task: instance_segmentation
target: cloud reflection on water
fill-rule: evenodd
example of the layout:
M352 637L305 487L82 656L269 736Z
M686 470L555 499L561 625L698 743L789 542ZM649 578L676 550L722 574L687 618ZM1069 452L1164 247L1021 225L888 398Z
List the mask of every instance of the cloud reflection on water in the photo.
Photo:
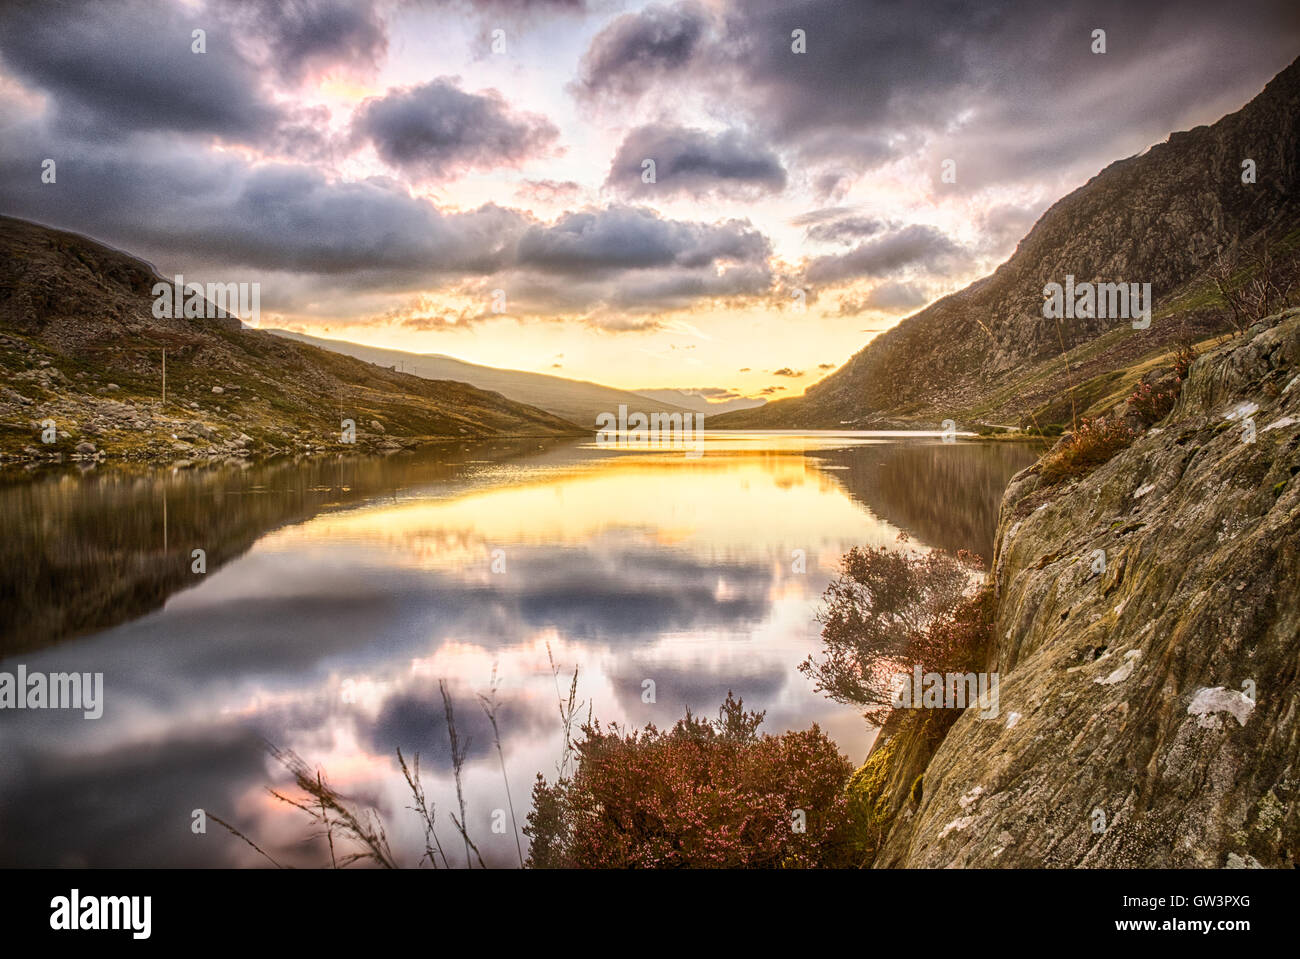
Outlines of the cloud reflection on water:
M767 437L717 439L701 460L665 452L610 455L581 444L496 463L468 460L426 482L415 463L407 476L389 466L383 488L341 498L304 521L272 529L191 589L173 594L161 609L99 633L3 661L0 667L105 672L106 711L98 722L46 711L1 715L0 862L11 865L260 865L266 861L214 825L201 837L190 833L190 810L202 807L237 823L280 861L308 866L324 862L319 847L304 844L306 818L266 795L264 785L285 780L261 751L263 738L321 765L337 787L380 808L399 858L414 863L421 841L393 752L419 753L446 844L455 797L438 679L448 680L461 738L469 740L465 779L470 828L490 865L515 861L514 838L490 833L491 810L507 806L490 727L477 701L496 663L502 679L500 723L516 810L523 816L535 772L553 777L561 746L556 695L579 666L579 695L602 721L669 726L686 708L711 715L728 689L767 712L768 732L821 723L856 763L868 744L859 715L816 696L794 666L818 644L813 611L841 553L853 544L893 542L909 508L947 451L927 439L885 444L860 438ZM939 529L945 509L960 537L1018 466L1003 447L958 446L972 496L925 512L927 529ZM913 488L886 496L893 524L876 517L861 496L878 495L882 476ZM794 549L807 552L807 573L792 571ZM548 641L564 674L556 681L547 658ZM641 700L645 679L655 682L656 703ZM504 550L505 573L491 572L496 549ZM916 463L927 475L907 474L898 462Z

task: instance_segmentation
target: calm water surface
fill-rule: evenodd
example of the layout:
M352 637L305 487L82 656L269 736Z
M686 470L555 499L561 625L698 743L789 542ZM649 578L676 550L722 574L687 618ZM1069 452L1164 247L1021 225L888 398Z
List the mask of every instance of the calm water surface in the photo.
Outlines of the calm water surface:
M1008 479L1038 454L1022 444L941 441L935 436L714 432L698 459L673 451L599 449L591 441L499 442L427 450L417 455L208 470L66 473L0 485L0 670L103 672L103 718L53 710L0 712L0 866L267 865L258 854L210 821L206 836L191 833L191 811L202 807L237 825L282 863L309 866L328 861L304 817L266 793L286 777L266 754L265 743L295 750L347 794L380 810L398 859L413 865L423 843L394 754L418 752L444 845L451 853L455 796L439 679L448 682L461 739L469 741L464 783L469 828L489 865L517 864L514 837L491 832L494 811L508 806L490 727L478 702L496 666L505 764L521 825L535 773L554 778L563 743L548 644L565 687L577 666L579 696L603 722L669 725L687 709L712 716L729 689L766 714L768 733L819 723L856 764L871 738L858 712L818 697L795 666L819 645L813 614L841 554L854 544L893 544L902 530L917 544L990 554L998 501ZM207 573L191 573L191 549L207 551ZM654 681L655 703L643 702L644 680Z

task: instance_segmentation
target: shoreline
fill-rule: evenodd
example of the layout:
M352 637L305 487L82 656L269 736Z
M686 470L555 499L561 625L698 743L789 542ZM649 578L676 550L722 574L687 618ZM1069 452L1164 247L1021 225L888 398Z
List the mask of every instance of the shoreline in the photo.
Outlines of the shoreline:
M257 440L244 434L222 443L200 447L169 437L131 447L114 443L103 449L92 443L89 451L77 449L88 442L62 438L47 452L28 442L16 450L0 448L0 480L17 479L23 475L71 467L136 467L186 469L226 465L257 466L287 459L303 460L332 455L383 457L457 443L530 440L544 441L595 437L599 431L582 429L567 433L503 433L484 435L403 437L359 435L355 443L297 440L286 446L269 445L259 450ZM940 431L908 429L868 430L799 429L795 430L714 430L714 434L772 434L799 435L871 433L884 439L895 433L900 439L937 438L943 435ZM1058 438L1017 432L991 434L957 433L956 442L1052 443Z

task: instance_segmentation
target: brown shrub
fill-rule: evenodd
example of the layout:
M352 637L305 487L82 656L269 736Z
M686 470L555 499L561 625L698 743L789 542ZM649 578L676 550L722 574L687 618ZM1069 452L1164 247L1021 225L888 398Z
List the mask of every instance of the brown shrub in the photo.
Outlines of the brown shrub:
M1049 484L1086 475L1130 445L1135 437L1134 430L1121 420L1100 418L1095 420L1082 420L1078 428L1061 441L1039 464L1039 474L1042 480Z

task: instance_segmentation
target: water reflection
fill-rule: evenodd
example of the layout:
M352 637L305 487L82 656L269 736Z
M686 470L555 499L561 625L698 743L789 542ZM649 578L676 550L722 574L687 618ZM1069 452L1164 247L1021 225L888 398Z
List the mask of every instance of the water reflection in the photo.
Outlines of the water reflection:
M702 458L646 450L612 451L575 441L457 447L401 458L289 464L240 470L56 477L0 490L7 537L0 570L6 594L5 669L103 671L106 705L102 720L49 711L0 712L0 863L11 865L259 865L259 855L212 825L205 836L190 833L191 811L200 807L237 822L281 863L320 865L323 852L306 843L303 817L267 795L263 785L284 779L264 757L263 738L323 765L337 787L383 810L394 850L413 863L423 845L392 752L419 752L447 842L455 794L438 679L449 681L460 737L470 741L465 786L470 828L488 864L509 865L516 857L513 836L491 833L492 813L507 806L489 725L477 702L495 663L502 678L499 718L515 805L522 816L534 773L553 775L562 748L556 699L575 665L580 669L580 693L601 720L668 725L687 708L711 713L729 689L766 711L769 732L820 723L855 762L861 760L868 734L858 714L817 697L794 666L818 644L812 613L842 551L855 544L893 542L901 528L924 544L984 549L1006 479L1035 456L1025 447L849 435L713 434ZM208 573L190 573L191 546L208 549ZM547 645L567 675L552 676Z

